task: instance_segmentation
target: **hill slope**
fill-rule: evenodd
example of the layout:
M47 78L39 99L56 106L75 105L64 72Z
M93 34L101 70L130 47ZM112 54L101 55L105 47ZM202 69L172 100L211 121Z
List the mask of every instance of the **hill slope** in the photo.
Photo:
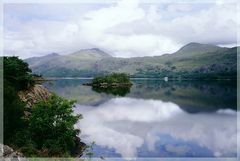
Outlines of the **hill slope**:
M122 72L130 74L133 77L163 77L167 76L170 77L193 78L213 78L236 77L237 63L237 47L231 48L224 48L207 44L191 43L186 45L173 54L166 54L161 56L147 57L123 58L115 58L104 52L99 49L91 49L81 50L72 54L66 55L51 54L49 55L37 58L30 58L25 60L31 67L34 73L41 74L44 76L65 77L89 77L106 74L114 72Z
M34 73L43 75L44 76L54 76L58 77L73 76L87 76L91 75L92 72L88 70L93 68L98 60L105 59L111 57L110 55L101 50L96 48L91 48L93 49L86 49L78 51L68 55L63 55L55 54L55 53L40 57L35 57L24 60L27 62ZM91 73L86 73L89 72Z

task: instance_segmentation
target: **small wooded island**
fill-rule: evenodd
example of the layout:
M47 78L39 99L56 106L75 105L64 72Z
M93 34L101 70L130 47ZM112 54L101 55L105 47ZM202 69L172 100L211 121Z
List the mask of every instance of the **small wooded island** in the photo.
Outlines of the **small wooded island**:
M113 88L127 87L131 87L132 86L132 82L130 80L129 76L127 74L123 73L113 73L113 74L105 76L99 76L94 78L91 83L87 83L82 85L87 85L95 87L106 88L112 87Z

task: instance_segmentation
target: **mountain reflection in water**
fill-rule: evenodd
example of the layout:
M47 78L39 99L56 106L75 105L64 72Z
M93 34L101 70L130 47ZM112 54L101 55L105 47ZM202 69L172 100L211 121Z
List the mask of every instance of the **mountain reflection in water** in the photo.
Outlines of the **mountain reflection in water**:
M52 86L45 84L49 89L64 97L78 100L74 113L83 113L83 119L75 126L81 129L81 138L83 142L90 144L94 141L96 143L93 147L94 157L123 157L125 158L146 157L150 158L155 157L236 157L237 153L237 108L236 85L228 82L221 81L215 82L176 82L150 81L134 80L134 85L124 97L102 91L95 91L90 87L81 85L87 80L56 80Z

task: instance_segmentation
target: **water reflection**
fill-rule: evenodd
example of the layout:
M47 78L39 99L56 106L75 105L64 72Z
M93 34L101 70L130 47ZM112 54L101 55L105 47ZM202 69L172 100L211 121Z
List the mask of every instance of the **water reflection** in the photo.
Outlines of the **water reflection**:
M213 112L219 109L231 109L236 110L237 106L237 98L236 83L227 81L208 82L198 81L181 81L183 82L175 81L170 81L166 82L162 81L154 81L133 80L134 84L131 88L130 92L124 96L134 98L148 99L161 100L167 102L172 102L176 104L185 111L190 113L207 112ZM81 85L84 83L89 82L89 80L55 80L52 84L46 83L45 84L50 90L64 97L71 99L75 99L79 104L90 105L96 105L96 106L105 102L119 94L113 95L106 92L97 92L91 89L92 87Z
M109 87L105 88L97 87L92 87L93 91L95 91L99 93L102 93L111 94L115 96L124 96L129 93L130 93L130 87Z
M89 144L95 141L94 152L94 157L152 157L236 157L237 127L237 98L236 83L227 81L208 82L188 81L183 82L175 81L170 81L166 82L162 81L152 81L134 80L134 84L130 91L124 92L122 95L107 91L97 91L88 86L81 85L90 80L55 80L52 85L45 83L50 90L64 97L77 100L78 105L75 109L75 113L82 113L84 117L76 126L81 129L81 137L83 141Z
M91 105L97 105L102 103L108 100L114 96L112 95L108 95L104 93L99 93L92 90L92 88L93 87L81 85L84 83L90 82L88 81L90 80L82 79L84 80L78 79L74 80L57 80L49 82L47 82L44 84L47 88L61 96L66 98L71 99L78 100L76 101L80 104Z
M185 111L190 113L207 112L213 112L219 109L231 109L236 110L237 104L237 98L236 83L228 81L171 81L167 82L161 81L135 81L135 86L131 89L131 93L127 96L136 98L153 99L165 101L170 101L176 103L181 108Z
M94 152L97 158L98 156L108 157L118 156L125 157L160 157L187 156L208 157L212 156L221 157L231 157L236 156L237 133L236 118L237 114L236 111L230 110L222 110L209 114L195 114L193 115L185 112L176 104L169 102L165 102L158 100L150 100L127 98L114 98L94 108L82 105L78 105L74 112L79 113L77 112L83 113L84 119L80 121L77 125L82 131L81 138L88 143L95 141L97 145Z

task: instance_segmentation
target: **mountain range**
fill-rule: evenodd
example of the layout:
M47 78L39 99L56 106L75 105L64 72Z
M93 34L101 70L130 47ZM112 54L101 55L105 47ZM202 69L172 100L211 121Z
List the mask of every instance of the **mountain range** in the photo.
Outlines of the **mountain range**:
M237 52L239 47L226 48L208 44L190 43L180 48L177 52L170 54L166 54L159 56L153 56L126 58L120 58L114 57L107 53L97 48L87 49L82 50L66 55L61 55L54 53L40 57L34 57L26 59L25 60L29 65L33 72L33 73L42 75L46 77L93 77L97 75L102 75L117 72L122 72L127 73L132 77L140 77L163 78L163 77L187 79L207 79L236 78L237 74Z

